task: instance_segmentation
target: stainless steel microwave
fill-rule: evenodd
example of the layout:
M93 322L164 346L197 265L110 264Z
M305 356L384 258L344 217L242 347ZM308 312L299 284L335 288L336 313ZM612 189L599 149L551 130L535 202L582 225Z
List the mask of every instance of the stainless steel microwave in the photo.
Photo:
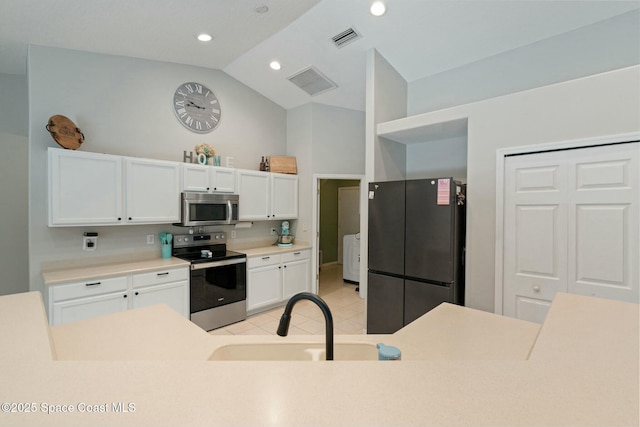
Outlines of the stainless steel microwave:
M238 222L238 208L239 196L236 194L216 194L191 192L185 192L181 194L181 222L177 225L186 226L195 226L218 225L234 224Z

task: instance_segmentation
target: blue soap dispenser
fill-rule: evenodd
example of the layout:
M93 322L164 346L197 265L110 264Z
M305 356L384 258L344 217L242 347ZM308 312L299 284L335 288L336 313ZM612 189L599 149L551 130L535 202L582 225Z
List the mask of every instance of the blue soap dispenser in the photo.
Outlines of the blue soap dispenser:
M382 343L378 343L376 346L378 349L378 360L401 360L401 351L396 347L392 346L388 346Z

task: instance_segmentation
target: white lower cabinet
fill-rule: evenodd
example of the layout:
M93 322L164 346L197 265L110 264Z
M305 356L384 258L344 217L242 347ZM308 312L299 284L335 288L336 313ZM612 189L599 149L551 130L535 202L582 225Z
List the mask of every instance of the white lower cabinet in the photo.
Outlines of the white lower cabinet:
M253 257L247 259L247 311L249 311L263 307L271 306L282 301L282 268L280 264L281 259L280 255L269 255L271 256Z
M166 304L188 319L189 317L189 280L188 282L189 271L185 268L180 268L133 275L132 282L133 295L132 304L133 309L162 303Z
M163 303L168 305L185 317L189 319L189 272L187 267L181 267L154 271L149 273L103 278L49 286L49 322L51 326L87 319L140 307Z
M310 250L298 251L272 255L249 257L247 261L247 312L251 314L285 303L294 294L310 290Z
M310 250L287 253L282 255L283 273L283 298L285 301L294 295L300 292L306 292L310 290Z

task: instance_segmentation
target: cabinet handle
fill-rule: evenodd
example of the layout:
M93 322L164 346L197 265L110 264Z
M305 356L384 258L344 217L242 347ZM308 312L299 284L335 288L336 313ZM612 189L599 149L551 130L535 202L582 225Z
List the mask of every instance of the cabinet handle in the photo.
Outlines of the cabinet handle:
M277 268L281 269L283 267L280 266Z
M84 285L88 287L90 286L94 286L99 285L102 283L100 282L94 282L92 283L87 283Z
M169 272L164 272L162 273L157 273L157 276L169 275Z
M139 295L139 292L136 291L134 295L137 295L135 296Z
M128 217L128 220L132 220L132 217Z
M540 288L541 290L540 286L536 285L534 286L533 287L534 292L540 292Z
M284 265L284 268L287 268L287 265Z
M269 260L270 258L270 256L265 256L267 257L262 257L263 260Z
M123 218L119 217L117 219L118 221L122 221L120 220Z
M295 252L292 254L296 255L300 255L302 253L300 252Z
M127 296L129 295L125 294L124 293L123 298L127 298Z

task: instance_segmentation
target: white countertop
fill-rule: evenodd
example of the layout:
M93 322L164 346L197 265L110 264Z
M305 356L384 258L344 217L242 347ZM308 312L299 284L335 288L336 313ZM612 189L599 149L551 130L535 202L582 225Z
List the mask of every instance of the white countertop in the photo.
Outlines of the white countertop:
M77 282L95 278L100 278L128 274L142 273L159 269L181 267L188 267L191 263L178 258L173 257L169 258L159 258L135 260L126 262L118 262L98 263L89 265L70 268L63 268L44 270L42 273L45 285L53 285L62 283Z
M237 249L235 250L242 253L247 254L247 257L252 257L270 255L286 253L295 252L308 249L311 249L311 245L310 245L305 242L296 242L291 246L285 247L281 247L276 245L272 245L253 248Z
M98 258L93 263L82 266L74 266L69 268L63 267L63 263L59 263L54 267L45 268L42 273L45 285L54 285L63 283L76 282L97 278L110 277L120 275L142 273L164 268L184 267L189 266L189 262L175 257L165 258L156 258L125 261L114 261ZM280 247L276 245L261 246L255 248L233 249L238 252L246 254L248 257L281 254L309 249L312 247L303 241L288 247Z
M45 425L49 426L104 425L336 426L487 425L494 426L541 425L584 426L639 425L638 305L558 293L537 339L539 326L447 304L422 317L394 335L364 336L359 339L401 346L404 360L396 362L365 361L303 362L221 362L190 360L33 361L19 357L22 350L14 350L16 341L38 341L37 348L46 348L42 332L12 331L16 313L0 311L2 342L0 402L35 402L37 413L0 412L0 425ZM101 325L78 322L75 332L65 328L67 350L73 353L73 334L78 338L92 330L106 341L118 342L121 331L143 325L139 331L130 332L149 353L161 339L184 335L178 346L185 348L192 339L202 354L234 339L273 339L278 337L223 337L197 333L176 317L182 325L169 327L158 321L158 331L143 332L154 327L153 316L162 315L166 307L156 306ZM20 321L42 326L44 307L28 293L9 298L0 296L0 306L19 305ZM74 413L43 414L47 404L72 405ZM134 412L115 412L112 403L133 403ZM78 412L87 404L107 408L106 412ZM132 355L114 354L117 359L134 355L132 341L120 349ZM91 352L90 345L77 346L75 352ZM192 357L193 353L180 356L179 350L172 357ZM36 321L31 319L38 310L42 312ZM498 348L491 357L489 347ZM425 359L417 360L424 351Z

